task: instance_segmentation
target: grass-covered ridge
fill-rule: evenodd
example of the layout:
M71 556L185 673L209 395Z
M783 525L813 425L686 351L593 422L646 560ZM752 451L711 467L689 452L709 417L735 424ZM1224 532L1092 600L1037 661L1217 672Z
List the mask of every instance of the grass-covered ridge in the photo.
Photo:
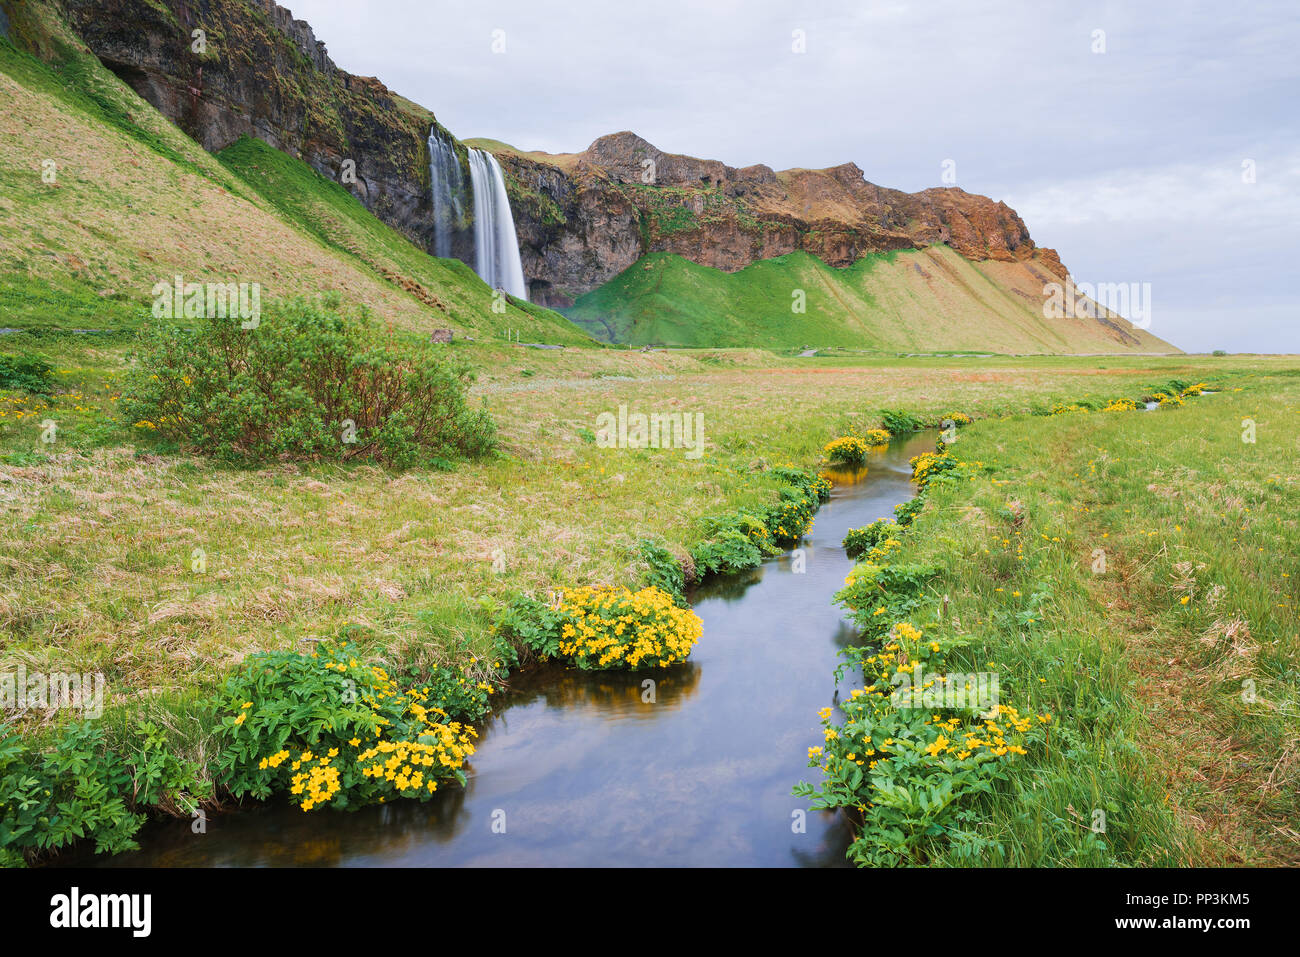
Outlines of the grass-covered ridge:
M602 286L579 298L565 314L600 340L638 345L734 346L751 345L785 349L835 347L912 352L972 351L1011 353L1167 352L1173 347L1138 329L1123 341L1106 325L1090 320L1046 320L1041 313L1043 274L1025 263L972 263L943 245L919 251L896 251L867 256L843 270L831 267L802 251L758 262L731 274L667 253L651 253Z

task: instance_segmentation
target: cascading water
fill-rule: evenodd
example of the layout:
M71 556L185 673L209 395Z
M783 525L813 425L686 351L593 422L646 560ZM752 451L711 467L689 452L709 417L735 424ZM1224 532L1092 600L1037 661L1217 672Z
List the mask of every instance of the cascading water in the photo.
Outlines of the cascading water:
M474 268L478 275L491 286L518 298L527 299L527 287L524 279L516 231L501 168L492 153L473 148L468 149L470 192L466 190L464 171L454 141L448 133L435 125L431 129L428 141L430 160L435 256L454 257L453 244L457 233L464 228L465 215L472 202L474 219Z
M515 227L503 176L499 164L492 154L472 147L469 151L469 162L474 201L476 272L491 286L516 297L526 299L527 295Z
M444 258L452 257L452 241L453 231L459 228L464 221L465 207L465 187L463 170L449 134L436 125L431 128L428 140L430 159L432 201L434 218L435 255Z

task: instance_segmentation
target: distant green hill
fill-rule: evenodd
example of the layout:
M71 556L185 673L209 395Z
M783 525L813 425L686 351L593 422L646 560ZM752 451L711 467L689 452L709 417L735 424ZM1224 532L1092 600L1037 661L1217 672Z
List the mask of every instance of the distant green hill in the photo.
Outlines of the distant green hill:
M944 245L916 251L898 251L868 256L843 270L830 267L803 251L755 263L735 273L722 272L669 253L649 254L606 284L579 298L564 314L600 340L635 345L794 348L846 347L911 352L964 351L1078 353L1105 352L1175 352L1179 350L1120 319L1046 319L1042 310L1044 283L1059 280L1034 262L970 262ZM802 299L804 312L793 310Z

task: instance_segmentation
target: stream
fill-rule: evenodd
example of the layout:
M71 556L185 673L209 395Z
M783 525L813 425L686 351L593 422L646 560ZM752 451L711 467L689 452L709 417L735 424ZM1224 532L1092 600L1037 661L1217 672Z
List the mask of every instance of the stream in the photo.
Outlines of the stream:
M826 470L835 485L799 552L786 553L749 572L712 580L691 595L704 634L687 663L655 671L591 673L548 666L513 678L503 704L483 725L464 789L448 787L427 803L404 801L350 811L305 812L280 801L208 817L206 834L193 834L190 820L154 821L139 832L140 850L109 858L80 852L61 855L52 865L165 866L843 866L851 834L843 815L809 810L800 830L801 800L791 794L792 785L818 774L807 766L807 748L822 742L818 710L833 702L838 651L857 636L832 600L852 566L840 544L847 531L885 516L914 493L908 459L935 446L933 433L922 433L873 452L866 470ZM654 703L645 701L644 679L654 678Z

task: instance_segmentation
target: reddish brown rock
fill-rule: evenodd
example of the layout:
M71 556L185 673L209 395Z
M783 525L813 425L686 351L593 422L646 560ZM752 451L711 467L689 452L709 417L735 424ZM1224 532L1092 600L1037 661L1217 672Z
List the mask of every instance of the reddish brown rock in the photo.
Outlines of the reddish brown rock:
M736 169L716 161L665 153L631 132L603 136L582 153L561 156L496 149L507 175L527 279L535 301L559 307L613 277L647 252L668 251L708 266L734 272L757 260L803 250L836 267L848 266L866 254L945 243L971 260L1037 261L1050 276L1066 275L1054 251L1037 249L1020 217L1007 204L955 188L934 188L911 194L872 185L854 162L827 169L774 171L763 164Z

